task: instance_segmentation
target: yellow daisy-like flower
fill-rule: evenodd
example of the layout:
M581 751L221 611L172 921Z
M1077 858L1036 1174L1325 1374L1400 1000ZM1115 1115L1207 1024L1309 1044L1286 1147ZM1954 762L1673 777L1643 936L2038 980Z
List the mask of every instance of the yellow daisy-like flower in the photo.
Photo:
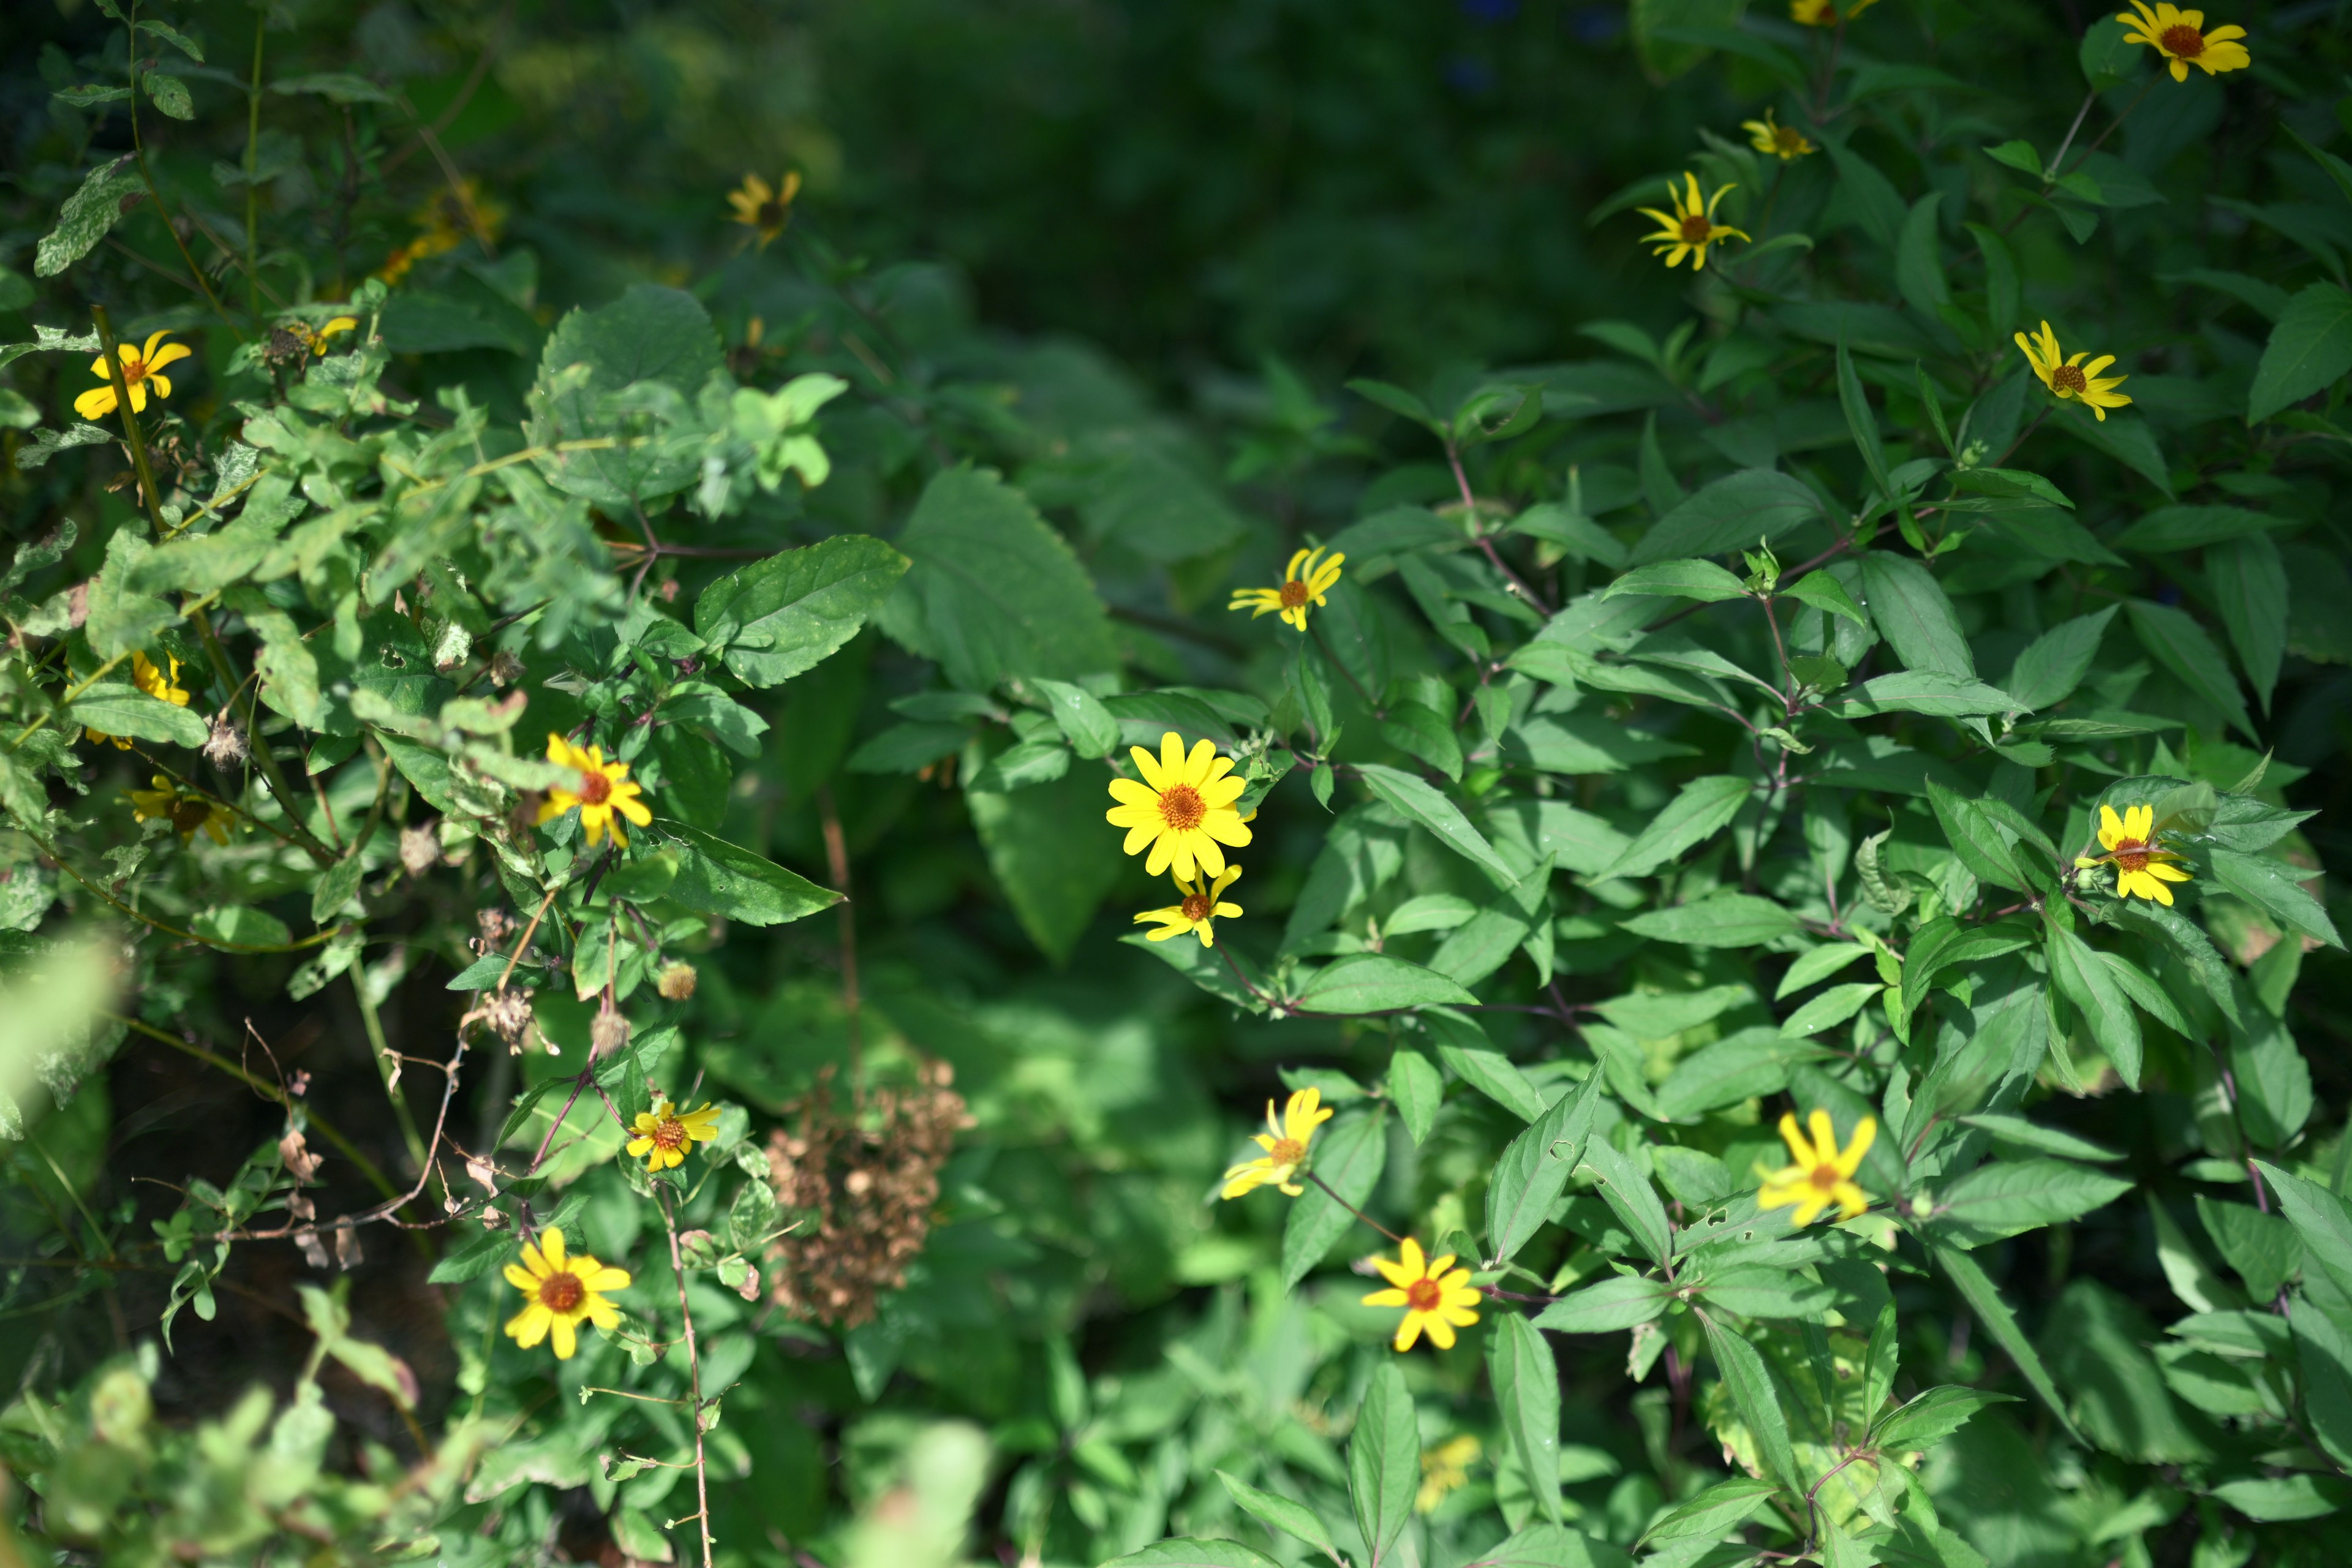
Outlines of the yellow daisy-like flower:
M1423 1451L1421 1457L1423 1479L1415 1498L1415 1511L1424 1514L1432 1513L1444 1498L1468 1482L1468 1467L1481 1459L1483 1448L1478 1437L1465 1433L1451 1438L1434 1447Z
M587 846L596 847L608 828L616 846L625 848L627 841L617 816L643 827L650 825L652 814L639 797L643 791L638 784L626 781L629 764L605 761L600 746L577 747L553 732L548 738L547 761L576 769L582 776L579 789L551 788L540 807L536 820L542 825L578 806Z
M758 174L747 174L740 188L729 194L727 199L735 211L730 221L751 228L759 236L760 247L764 250L787 227L791 220L793 204L803 181L798 171L787 171L772 189Z
M167 820L179 834L184 844L190 842L200 828L217 845L227 844L227 828L234 824L232 816L224 806L198 794L184 794L166 774L152 775L152 789L127 791L134 808L134 821Z
M1234 805L1245 789L1244 781L1232 774L1233 759L1216 754L1213 742L1202 738L1187 754L1176 731L1166 731L1158 759L1139 745L1129 749L1141 781L1114 777L1108 786L1116 805L1105 814L1109 825L1129 829L1123 851L1131 856L1150 847L1146 870L1155 878L1172 868L1181 883L1202 875L1221 877L1227 868L1222 846L1247 847L1253 837Z
M1686 255L1695 255L1694 271L1705 269L1708 247L1732 237L1745 241L1750 237L1737 228L1715 223L1712 214L1723 197L1738 186L1727 184L1703 201L1695 174L1686 173L1687 198L1669 180L1668 190L1674 211L1672 216L1654 208L1641 208L1641 214L1656 221L1662 227L1642 241L1656 247L1653 254L1664 255L1668 268L1677 267Z
M314 331L306 324L299 321L289 324L289 330L302 341L315 356L324 356L329 351L329 340L341 333L354 331L358 324L354 317L336 316Z
M1768 108L1762 120L1743 121L1741 128L1750 133L1752 146L1759 152L1775 155L1786 163L1817 151L1816 146L1799 129L1779 125L1771 109Z
M1316 1130L1335 1113L1320 1104L1319 1089L1308 1088L1291 1093L1278 1122L1272 1100L1265 1105L1268 1131L1251 1135L1265 1152L1260 1157L1233 1166L1226 1171L1221 1197L1229 1200L1269 1184L1289 1196L1301 1195L1304 1190L1296 1181L1297 1173L1306 1162Z
M1826 27L1834 26L1842 21L1850 21L1870 6L1876 0L1855 0L1842 10L1830 0L1791 0L1790 19L1801 25Z
M1269 613L1278 613L1282 620L1302 633L1307 629L1307 606L1324 607L1328 592L1339 581L1345 553L1334 553L1324 561L1322 548L1299 550L1290 558L1282 584L1273 587L1237 589L1232 595L1228 610L1252 609L1254 619Z
M134 413L144 413L151 385L157 398L169 398L172 391L171 380L161 373L163 367L191 356L192 351L177 342L157 348L169 332L159 331L150 335L142 348L125 342L116 344L122 375ZM107 362L102 354L91 361L91 371L102 384L79 395L74 402L75 412L86 420L94 421L116 410L120 402L110 380Z
M1854 1128L1851 1145L1841 1154L1829 1111L1817 1109L1810 1114L1811 1140L1809 1143L1792 1113L1783 1115L1778 1127L1795 1163L1765 1175L1758 1198L1760 1209L1795 1205L1794 1223L1800 1226L1810 1224L1824 1208L1835 1204L1844 1218L1853 1218L1869 1207L1870 1196L1852 1179L1875 1138L1875 1118L1864 1116Z
M2063 400L2077 400L2089 406L2102 423L2107 409L2131 405L2133 398L2112 391L2129 376L2101 378L2099 373L2116 362L2114 355L2103 355L2084 365L2085 350L2063 358L2059 342L2045 320L2037 338L2020 331L2012 335L2015 342L2027 357L2035 374L2053 395Z
M560 1360L570 1360L575 1353L578 1325L586 1320L607 1331L618 1327L619 1312L601 1293L629 1288L633 1277L625 1270L605 1265L590 1254L567 1257L562 1229L551 1226L541 1233L539 1244L524 1243L520 1263L504 1266L503 1276L523 1294L527 1304L504 1325L504 1331L525 1351L551 1336L553 1352Z
M2244 28L2230 25L2204 31L2202 11L2180 9L2168 1L2151 6L2143 0L2130 0L2134 11L2117 14L2115 19L2126 25L2127 42L2156 47L2176 82L2186 82L2191 63L2211 74L2248 68L2252 62L2250 53L2241 41L2248 36Z
M652 1110L635 1115L633 1125L636 1136L625 1146L629 1157L646 1159L648 1173L678 1166L697 1142L707 1144L714 1141L719 1110L709 1103L690 1111L680 1112L667 1097L656 1096Z
M182 661L167 652L169 673L165 673L142 650L132 655L132 680L137 689L152 697L183 707L188 704L191 693L176 685ZM110 735L86 726L86 738L92 742L110 742L120 750L129 750L131 743L128 738Z
M1391 1343L1397 1352L1408 1352L1424 1331L1438 1349L1451 1349L1456 1342L1455 1328L1475 1324L1481 1293L1470 1284L1471 1270L1454 1268L1454 1254L1426 1260L1418 1243L1409 1237L1401 1243L1400 1261L1393 1263L1376 1256L1368 1261L1393 1288L1372 1292L1360 1299L1366 1306L1402 1306L1407 1310Z
M2144 804L2128 807L2120 817L2111 805L2102 805L2098 841L2105 854L2095 858L2076 858L2075 867L2085 869L2105 864L2116 868L2116 893L2123 898L2136 896L2170 907L2174 900L2167 883L2191 881L2192 875L2173 863L2180 857L2156 843L2152 805Z
M1214 946L1213 921L1218 918L1239 918L1244 911L1237 905L1221 900L1224 889L1242 874L1242 868L1230 865L1212 881L1204 878L1176 879L1177 889L1182 896L1180 903L1135 914L1134 923L1160 922L1160 928L1146 934L1149 941L1159 942L1189 932L1196 934L1204 948Z

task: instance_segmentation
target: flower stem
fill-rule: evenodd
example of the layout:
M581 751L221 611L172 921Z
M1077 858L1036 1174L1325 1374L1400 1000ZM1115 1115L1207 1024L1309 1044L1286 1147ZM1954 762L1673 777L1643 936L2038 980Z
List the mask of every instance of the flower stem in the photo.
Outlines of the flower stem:
M139 425L121 359L119 345L105 307L93 304L92 314L103 360L141 489L142 506L160 538L167 532L160 510L160 497L154 480L150 457Z
M1342 1196L1317 1173L1310 1170L1304 1173L1307 1179L1356 1217L1392 1242L1402 1245L1405 1238L1388 1229Z
M688 1361L698 1509L695 1518L700 1541L703 1568L711 1568L714 1540L709 1526L707 1476L704 1447L703 1405L697 1339L686 1289L681 1249L667 1188L659 1189L660 1205L667 1237Z

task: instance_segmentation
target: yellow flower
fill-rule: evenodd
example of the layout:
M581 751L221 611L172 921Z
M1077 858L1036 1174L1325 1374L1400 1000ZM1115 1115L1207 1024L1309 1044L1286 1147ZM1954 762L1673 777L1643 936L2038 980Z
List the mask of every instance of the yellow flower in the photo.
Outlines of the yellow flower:
M1278 1122L1271 1099L1266 1104L1267 1132L1251 1135L1265 1152L1260 1157L1233 1166L1226 1171L1221 1197L1229 1200L1269 1184L1288 1195L1298 1196L1305 1191L1294 1179L1307 1159L1316 1130L1335 1113L1320 1104L1318 1089L1309 1088L1291 1093Z
M117 346L123 378L134 413L144 413L150 385L158 398L168 398L172 391L171 380L161 373L163 367L192 355L185 344L171 343L158 350L158 343L170 333L160 330L150 336L142 348L121 342ZM102 384L80 395L73 403L77 413L85 420L94 421L118 409L118 396L109 378L107 362L102 354L93 360L90 368Z
M728 194L728 202L736 210L730 221L750 227L757 233L763 251L790 224L793 204L803 181L798 171L787 171L773 189L757 174L747 174L740 188Z
M444 187L415 211L414 219L425 230L415 239L394 250L375 275L385 283L397 283L416 262L455 249L467 237L478 235L496 239L508 211L504 205L483 194L477 180L467 177L453 189Z
M153 698L184 707L190 701L190 693L176 685L182 663L167 652L169 675L164 674L142 650L132 655L132 680L137 689ZM131 743L128 738L109 735L95 729L86 727L86 738L93 742L111 742L119 750L129 750Z
M1841 12L1832 0L1791 0L1790 14L1792 20L1801 25L1829 27L1857 16L1874 4L1875 0L1856 0Z
M2129 405L2133 398L2112 391L2129 376L2099 377L2099 373L2116 362L2114 355L2103 355L2085 365L2082 363L2087 351L2078 351L2062 361L2059 342L2046 320L2037 339L2020 331L2012 337L2025 353L2035 374L2053 395L2063 400L2077 400L2091 407L2097 418L2104 423L2106 409Z
M1445 1496L1465 1485L1468 1479L1467 1468L1480 1459L1483 1450L1478 1437L1464 1433L1422 1453L1421 1459L1423 1477L1414 1502L1415 1511L1424 1514L1433 1511Z
M198 794L183 794L166 774L152 775L153 789L127 791L134 808L135 822L153 820L167 820L179 834L185 845L200 828L216 844L226 846L233 817L224 806Z
M2102 804L2098 842L2106 853L2095 858L2077 858L2075 866L2083 869L2111 863L2116 869L2116 893L2121 898L2138 897L2169 906L2174 900L2167 883L2191 881L2191 874L2170 863L2180 858L2155 842L2152 805L2130 805L2120 817L2112 806Z
M1818 149L1800 130L1779 125L1771 109L1768 108L1762 120L1743 121L1742 128L1750 133L1752 145L1759 152L1777 155L1785 163L1812 153Z
M1394 1288L1372 1292L1361 1298L1366 1306L1402 1306L1407 1310L1391 1343L1398 1352L1408 1352L1424 1331L1438 1349L1451 1349L1457 1340L1454 1329L1475 1324L1481 1293L1470 1284L1471 1270L1454 1268L1454 1254L1426 1260L1418 1243L1408 1237L1401 1244L1400 1261L1393 1263L1376 1256L1368 1261Z
M1275 587L1237 589L1233 594L1228 610L1253 609L1253 618L1277 612L1283 620L1303 633L1307 629L1307 605L1325 606L1325 596L1340 578L1344 553L1335 553L1318 564L1322 549L1297 551L1288 562L1283 584Z
M607 1331L618 1327L619 1312L601 1293L630 1287L632 1277L627 1271L603 1264L592 1255L566 1256L564 1237L560 1227L542 1230L539 1244L524 1243L520 1265L508 1264L503 1276L523 1294L527 1305L506 1323L503 1331L523 1349L532 1349L552 1333L552 1347L558 1359L570 1360L575 1352L577 1327L584 1319Z
M1159 759L1139 745L1129 749L1141 780L1113 778L1108 787L1117 804L1105 814L1109 825L1129 829L1123 851L1131 856L1150 847L1146 872L1155 878L1172 868L1179 881L1192 881L1199 873L1220 877L1227 868L1221 845L1246 847L1253 836L1234 804L1245 790L1243 779L1232 775L1233 759L1216 754L1213 742L1202 738L1187 755L1177 732L1166 731Z
M2210 74L2248 68L2252 62L2250 53L2239 40L2248 37L2244 28L2231 25L2204 31L2202 11L2179 9L2167 0L2151 7L2142 0L2130 0L2134 12L2117 14L2115 19L2126 25L2127 42L2156 47L2176 82L2185 82L2192 62Z
M1822 1210L1834 1203L1845 1218L1853 1218L1867 1209L1870 1196L1852 1179L1875 1138L1875 1119L1865 1115L1854 1127L1852 1142L1843 1153L1840 1153L1830 1112L1817 1109L1811 1113L1811 1140L1809 1143L1792 1114L1783 1114L1778 1128L1795 1163L1777 1172L1767 1173L1759 1194L1759 1207L1768 1209L1795 1205L1794 1223L1800 1226L1810 1224Z
M1205 878L1176 879L1176 887L1182 896L1180 903L1135 914L1134 923L1161 922L1160 928L1146 934L1149 941L1160 942L1188 932L1196 933L1203 948L1214 946L1213 921L1216 918L1239 918L1244 912L1240 906L1221 900L1224 889L1241 875L1241 868L1230 865L1211 882Z
M648 1173L680 1165L696 1142L708 1144L714 1140L719 1110L709 1103L691 1111L680 1112L667 1097L656 1096L652 1110L636 1115L633 1123L636 1136L626 1144L626 1153L633 1158L645 1158Z
M548 739L547 761L576 769L582 776L579 789L551 788L540 807L537 821L542 825L578 806L587 846L596 847L608 828L617 847L625 847L627 841L616 814L641 827L651 824L651 813L639 798L642 786L626 779L629 764L605 761L600 746L576 747L552 732Z
M337 315L314 332L306 323L298 321L289 323L289 330L306 343L314 355L324 356L329 351L329 341L332 336L355 330L358 323L353 317Z
M1737 185L1726 184L1703 202L1696 175L1686 172L1687 202L1669 180L1668 190L1674 211L1672 217L1657 209L1643 208L1638 211L1662 225L1659 231L1643 240L1657 247L1654 254L1664 255L1669 268L1678 265L1685 256L1695 254L1694 271L1705 268L1708 247L1728 237L1746 240L1750 237L1737 228L1715 223L1712 215L1718 202Z

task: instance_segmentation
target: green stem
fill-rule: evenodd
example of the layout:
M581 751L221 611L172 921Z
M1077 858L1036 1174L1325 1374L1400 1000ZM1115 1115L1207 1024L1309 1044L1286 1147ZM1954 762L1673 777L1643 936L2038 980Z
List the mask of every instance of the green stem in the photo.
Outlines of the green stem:
M250 755L262 774L298 843L321 868L332 864L339 858L315 837L298 814L297 801L261 729L257 692L246 698L245 714ZM207 611L195 616L194 623L215 677L227 695L227 705L233 706L245 683L236 679Z
M212 309L242 342L247 335L223 306L205 276L187 248L153 180L146 159L137 107L139 47L136 32L137 0L132 0L126 15L126 37L129 58L126 67L127 83L132 93L126 107L134 145L134 157L148 195L195 284Z
M346 973L361 1012L371 1052L414 1164L421 1173L428 1172L427 1151L404 1098L393 1082L394 1060L375 1003L370 995L363 976L363 966L355 963Z
M151 461L136 416L119 351L119 345L104 306L93 305L92 313L101 353L133 462L145 510L159 538L167 531L160 510L160 498L154 481Z

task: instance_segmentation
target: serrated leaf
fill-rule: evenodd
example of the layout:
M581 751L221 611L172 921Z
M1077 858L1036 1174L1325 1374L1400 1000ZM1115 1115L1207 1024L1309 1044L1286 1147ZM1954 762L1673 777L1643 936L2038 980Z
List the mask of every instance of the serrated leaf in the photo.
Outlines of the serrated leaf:
M1318 1548L1339 1562L1338 1552L1322 1523L1306 1505L1252 1486L1221 1468L1214 1473L1235 1504L1272 1529L1281 1531Z
M1391 1553L1412 1515L1420 1480L1420 1448L1415 1409L1396 1359L1384 1359L1375 1370L1357 1417L1349 1446L1348 1465L1350 1495L1361 1536L1370 1551L1364 1568L1377 1568L1394 1560Z
M34 276L47 279L61 273L93 249L122 216L122 199L145 191L143 179L131 167L132 158L129 154L93 170L60 210L58 223L37 247Z
M2352 369L2352 293L2324 280L2307 286L2294 296L2273 328L2248 394L2248 422L2260 423L2293 405L2332 385Z
M1395 768L1363 763L1355 771L1372 792L1399 814L1426 828L1450 848L1492 872L1502 885L1515 885L1520 878L1450 799L1421 779Z
M1586 1151L1604 1075L1595 1070L1508 1143L1491 1173L1486 1197L1486 1226L1491 1259L1498 1263L1510 1259L1540 1228Z
M907 558L884 542L864 535L843 535L748 564L710 584L695 603L694 624L697 633L718 647L730 670L750 686L774 686L814 667L848 642L895 588L910 565Z
M1386 1131L1384 1118L1376 1110L1342 1117L1313 1142L1311 1169L1348 1203L1360 1208L1368 1200L1386 1163ZM1291 1201L1282 1245L1283 1288L1286 1292L1320 1263L1333 1243L1360 1220L1321 1186L1310 1184L1300 1196Z

